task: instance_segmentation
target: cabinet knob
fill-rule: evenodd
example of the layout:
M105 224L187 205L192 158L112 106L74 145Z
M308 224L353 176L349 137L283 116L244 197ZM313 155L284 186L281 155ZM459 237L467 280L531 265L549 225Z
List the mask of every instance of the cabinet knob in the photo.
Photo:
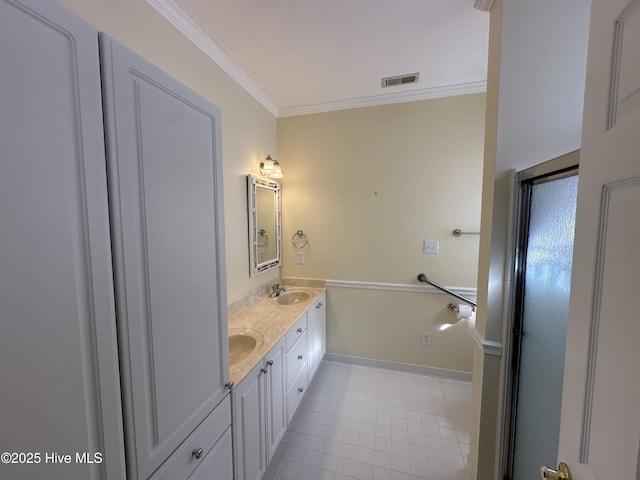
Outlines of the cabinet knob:
M230 391L231 391L234 385L234 383L235 382L231 381L227 383L226 382L225 387Z
M303 387L299 387L298 390L299 393L303 393L304 389Z
M298 328L297 331L297 333L302 333L303 329L302 328Z
M322 307L322 303L321 302L316 305L316 309L320 309Z
M298 356L298 360L302 360L303 359L303 355L301 354L299 355Z
M192 456L196 458L194 459L199 459L201 458L203 454L203 449L201 448L197 448L199 449L194 449L192 452Z
M262 373L266 374L268 371L268 367L264 367L260 369Z
M267 363L268 366L272 366L274 362L273 360L268 360Z

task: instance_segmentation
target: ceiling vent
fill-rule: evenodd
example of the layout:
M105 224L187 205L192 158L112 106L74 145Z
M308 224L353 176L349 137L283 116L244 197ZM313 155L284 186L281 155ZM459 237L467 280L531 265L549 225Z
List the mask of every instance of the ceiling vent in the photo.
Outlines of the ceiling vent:
M413 73L409 74L383 78L381 80L381 85L383 88L386 87L413 83L417 83L419 78L419 73Z

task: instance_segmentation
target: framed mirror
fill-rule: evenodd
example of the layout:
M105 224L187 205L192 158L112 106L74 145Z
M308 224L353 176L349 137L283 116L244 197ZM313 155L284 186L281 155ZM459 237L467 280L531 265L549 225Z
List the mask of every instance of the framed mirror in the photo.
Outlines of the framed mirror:
M248 195L249 239L250 276L255 276L281 265L281 187L278 182L251 175L247 175Z

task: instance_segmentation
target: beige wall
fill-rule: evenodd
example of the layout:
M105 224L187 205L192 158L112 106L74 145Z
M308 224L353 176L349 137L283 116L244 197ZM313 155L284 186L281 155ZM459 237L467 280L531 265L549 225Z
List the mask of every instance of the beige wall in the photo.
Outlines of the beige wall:
M257 164L269 153L274 154L276 150L276 119L230 78L212 61L163 18L144 0L58 0L61 4L101 31L108 34L220 108L222 113L222 141L224 168L226 247L228 301L232 301L269 280L278 276L278 269L255 278L249 278L246 173L257 173Z
M283 168L283 258L282 276L400 284L417 284L416 275L422 271L437 282L450 286L475 287L477 276L478 236L455 238L451 233L455 227L474 232L479 230L484 126L484 93L449 98L278 119L278 158ZM435 324L444 318L456 319L445 307L453 298L440 294L369 291L331 287L329 291L328 350L335 353L467 371L471 371L471 347L468 332L459 328L436 335ZM303 230L309 239L303 266L298 264L291 238L298 229ZM426 239L440 240L439 255L422 254L422 242ZM424 347L419 344L422 330L434 333L432 347Z
M345 355L466 372L471 372L473 349L473 341L466 321L455 324L445 331L438 330L441 325L456 322L456 316L446 308L450 300L443 295L419 293L329 287L327 298L327 335L328 351ZM422 331L432 332L432 345L427 347L420 344Z

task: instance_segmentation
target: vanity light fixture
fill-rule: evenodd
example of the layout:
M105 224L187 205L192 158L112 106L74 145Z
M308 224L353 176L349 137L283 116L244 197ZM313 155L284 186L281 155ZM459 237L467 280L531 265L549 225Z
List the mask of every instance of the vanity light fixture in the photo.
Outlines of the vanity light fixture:
M265 160L266 161L261 162L259 167L261 175L267 177L269 177L274 171L274 162L270 155L268 155Z
M270 178L277 179L283 178L284 175L283 175L280 164L277 160L274 160L274 171L270 176Z
M281 167L278 161L272 159L269 154L264 161L260 163L259 169L262 176L269 178L278 179L283 178Z

